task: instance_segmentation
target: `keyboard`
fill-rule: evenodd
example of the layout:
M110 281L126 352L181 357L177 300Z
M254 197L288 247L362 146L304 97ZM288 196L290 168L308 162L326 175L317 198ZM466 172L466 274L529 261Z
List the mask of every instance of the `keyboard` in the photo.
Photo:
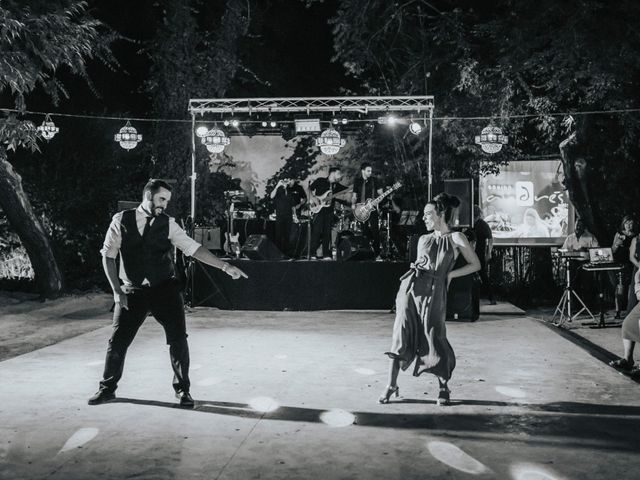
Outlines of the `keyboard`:
M590 263L583 264L582 268L585 270L595 271L598 270L621 270L624 268L621 264L614 262L606 262L594 263L588 262Z

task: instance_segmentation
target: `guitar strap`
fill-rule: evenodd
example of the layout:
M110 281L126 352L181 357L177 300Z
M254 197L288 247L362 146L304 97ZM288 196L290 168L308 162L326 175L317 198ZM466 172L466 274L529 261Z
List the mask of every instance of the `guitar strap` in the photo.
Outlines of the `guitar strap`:
M362 179L362 185L360 197L360 202L363 203L366 201L366 180Z

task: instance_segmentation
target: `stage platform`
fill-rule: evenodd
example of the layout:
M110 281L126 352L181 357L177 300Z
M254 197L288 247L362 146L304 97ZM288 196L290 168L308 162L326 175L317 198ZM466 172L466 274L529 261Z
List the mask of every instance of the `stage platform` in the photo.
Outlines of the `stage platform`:
M208 306L228 310L243 310L300 311L356 309L390 310L394 305L400 278L409 268L409 262L347 261L343 262L318 260L274 261L260 261L239 259L229 261L245 272L250 278L234 281L220 270L197 263L194 279L193 306Z

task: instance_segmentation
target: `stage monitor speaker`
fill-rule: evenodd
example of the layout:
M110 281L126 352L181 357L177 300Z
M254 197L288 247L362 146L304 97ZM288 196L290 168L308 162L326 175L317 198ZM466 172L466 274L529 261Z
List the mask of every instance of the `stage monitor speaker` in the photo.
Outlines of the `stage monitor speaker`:
M365 237L361 235L349 235L339 238L337 245L337 259L340 261L349 261L370 260L375 258L375 253L369 240Z
M209 250L222 250L221 235L221 229L217 227L195 227L193 239Z
M248 258L252 260L283 260L285 257L282 253L264 234L254 234L249 236L242 247L241 252Z
M473 212L474 198L473 183L473 179L444 179L444 192L448 194L457 196L460 201L460 206L458 210L458 217L454 225L456 227L472 227L474 223Z

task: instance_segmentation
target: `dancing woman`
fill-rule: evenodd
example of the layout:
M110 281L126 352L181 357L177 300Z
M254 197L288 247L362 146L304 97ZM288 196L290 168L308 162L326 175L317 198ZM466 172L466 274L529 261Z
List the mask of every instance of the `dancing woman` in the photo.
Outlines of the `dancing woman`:
M447 384L455 367L455 354L447 339L445 322L448 286L451 280L480 270L480 262L463 233L450 231L450 224L460 203L457 197L443 193L438 195L425 206L423 216L427 229L434 231L421 237L418 244L416 261L402 278L396 301L396 314L390 351L385 352L390 358L389 382L385 390L378 400L379 403L388 403L391 396L400 394L397 379L401 367L404 371L415 361L413 376L428 372L434 374L439 382L438 406L449 404L450 392ZM460 268L452 270L458 254L463 255L468 264Z

